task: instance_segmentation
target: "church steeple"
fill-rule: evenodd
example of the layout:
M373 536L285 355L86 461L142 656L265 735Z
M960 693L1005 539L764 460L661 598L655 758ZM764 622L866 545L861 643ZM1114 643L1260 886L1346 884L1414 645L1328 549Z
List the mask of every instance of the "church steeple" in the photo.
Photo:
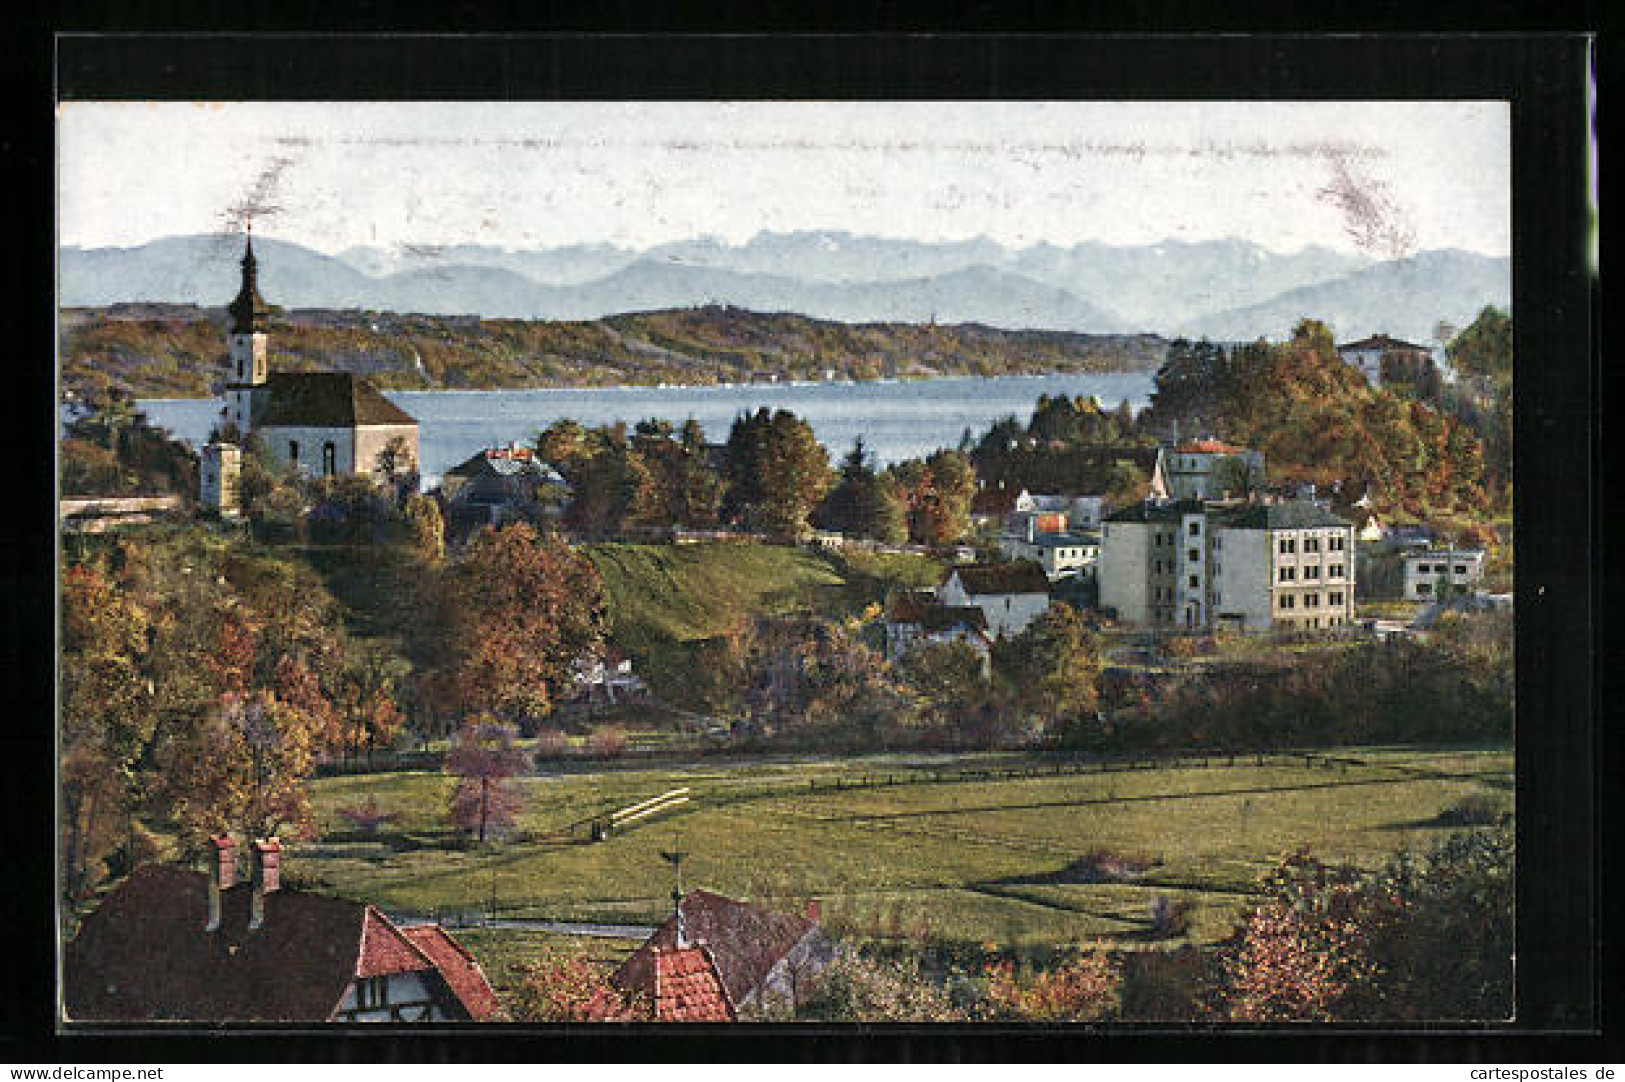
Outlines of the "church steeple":
M228 307L232 319L231 334L251 334L265 331L271 308L260 295L257 288L257 265L252 246L252 237L250 232L241 262L242 272L241 284L238 294Z

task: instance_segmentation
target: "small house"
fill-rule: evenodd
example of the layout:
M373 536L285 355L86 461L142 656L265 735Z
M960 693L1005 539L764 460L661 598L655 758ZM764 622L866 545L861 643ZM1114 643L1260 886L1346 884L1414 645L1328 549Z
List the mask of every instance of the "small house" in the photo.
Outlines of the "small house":
M213 840L209 874L164 864L139 867L86 918L63 952L63 1004L68 1022L428 1022L493 1020L499 1012L496 997L473 955L437 925L399 927L374 906L280 886L280 844L273 838L253 843L251 882L238 882L234 843L227 837Z
M815 908L803 917L782 913L698 889L682 897L673 914L625 961L610 982L623 991L640 993L655 1005L657 1020L668 1020L661 1016L663 978L681 975L704 985L700 955L711 965L721 986L721 996L731 1012L749 1012L776 1006L794 1006L806 993L809 980L835 959L835 946L818 925ZM713 995L702 990L694 998L714 1013L719 1010Z
M989 632L994 637L1017 635L1050 606L1049 581L1040 564L1026 560L1008 563L976 564L953 567L937 592L937 600L945 605L955 607L975 606L983 612Z

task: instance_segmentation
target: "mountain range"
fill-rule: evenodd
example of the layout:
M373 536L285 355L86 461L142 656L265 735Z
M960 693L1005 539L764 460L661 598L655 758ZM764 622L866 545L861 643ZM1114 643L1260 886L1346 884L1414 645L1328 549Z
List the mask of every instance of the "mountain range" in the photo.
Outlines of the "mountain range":
M585 320L621 313L717 304L848 322L978 323L1000 328L1199 336L1225 340L1283 337L1305 315L1328 322L1341 340L1381 332L1428 342L1440 321L1466 326L1486 304L1510 306L1510 261L1454 249L1423 251L1403 260L1377 261L1315 245L1284 255L1241 239L1114 246L1088 241L1067 248L1043 243L1013 249L986 238L952 242L927 242L818 231L758 234L743 245L702 238L637 250L604 244L513 250L483 245L354 247L332 255L264 236L255 238L264 296L285 308L348 308L501 318ZM223 305L235 292L240 243L235 237L197 235L163 238L133 248L62 248L59 253L59 300L67 308L141 301Z

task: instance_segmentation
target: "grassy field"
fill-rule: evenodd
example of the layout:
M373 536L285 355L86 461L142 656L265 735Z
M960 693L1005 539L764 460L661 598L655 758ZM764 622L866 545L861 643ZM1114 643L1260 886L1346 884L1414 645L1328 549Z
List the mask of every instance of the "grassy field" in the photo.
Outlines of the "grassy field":
M1130 947L1148 937L1150 903L1159 895L1188 898L1194 905L1193 939L1208 941L1224 934L1260 875L1280 856L1304 846L1323 858L1376 866L1399 848L1425 849L1452 831L1440 814L1468 794L1491 794L1511 805L1512 757L1505 750L1356 749L1337 762L1296 758L1218 760L1135 770L936 781L967 765L1011 770L1051 768L1008 758L937 760L904 757L623 770L522 779L527 805L516 840L483 849L459 849L440 821L451 783L440 775L404 774L324 779L312 793L323 829L338 830L335 810L372 797L401 818L377 839L332 834L290 852L287 869L296 878L404 913L475 913L484 909L494 890L504 916L653 924L664 916L671 879L659 852L676 846L686 852L685 884L799 908L815 897L831 930L857 937L932 937L949 941L1031 946L1098 938ZM539 836L681 785L691 787L690 804L595 844L547 842ZM1066 869L1092 850L1146 861L1144 873L1116 882L1081 882ZM892 779L893 784L851 787L863 779Z
M697 662L692 651L696 642L722 634L751 615L814 612L840 619L860 613L866 605L880 601L889 587L935 584L941 579L939 565L924 557L907 554L831 556L783 546L724 543L665 545L605 543L582 546L581 550L595 565L603 580L611 614L613 639L633 655L640 671L660 696L688 706L684 683Z

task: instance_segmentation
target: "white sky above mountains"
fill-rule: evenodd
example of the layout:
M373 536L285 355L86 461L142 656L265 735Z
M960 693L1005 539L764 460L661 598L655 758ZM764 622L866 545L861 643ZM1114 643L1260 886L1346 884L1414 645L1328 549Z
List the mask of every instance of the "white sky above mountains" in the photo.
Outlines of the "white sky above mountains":
M251 208L256 231L330 253L355 245L481 244L520 249L603 242L636 249L710 234L737 245L760 231L831 230L932 242L987 237L1011 247L1095 240L1118 245L1240 237L1281 253L1316 244L1381 259L1448 246L1500 257L1510 254L1510 112L1506 102L1394 103L837 103L63 103L58 109L58 233L62 245L129 247L165 235L236 231Z

